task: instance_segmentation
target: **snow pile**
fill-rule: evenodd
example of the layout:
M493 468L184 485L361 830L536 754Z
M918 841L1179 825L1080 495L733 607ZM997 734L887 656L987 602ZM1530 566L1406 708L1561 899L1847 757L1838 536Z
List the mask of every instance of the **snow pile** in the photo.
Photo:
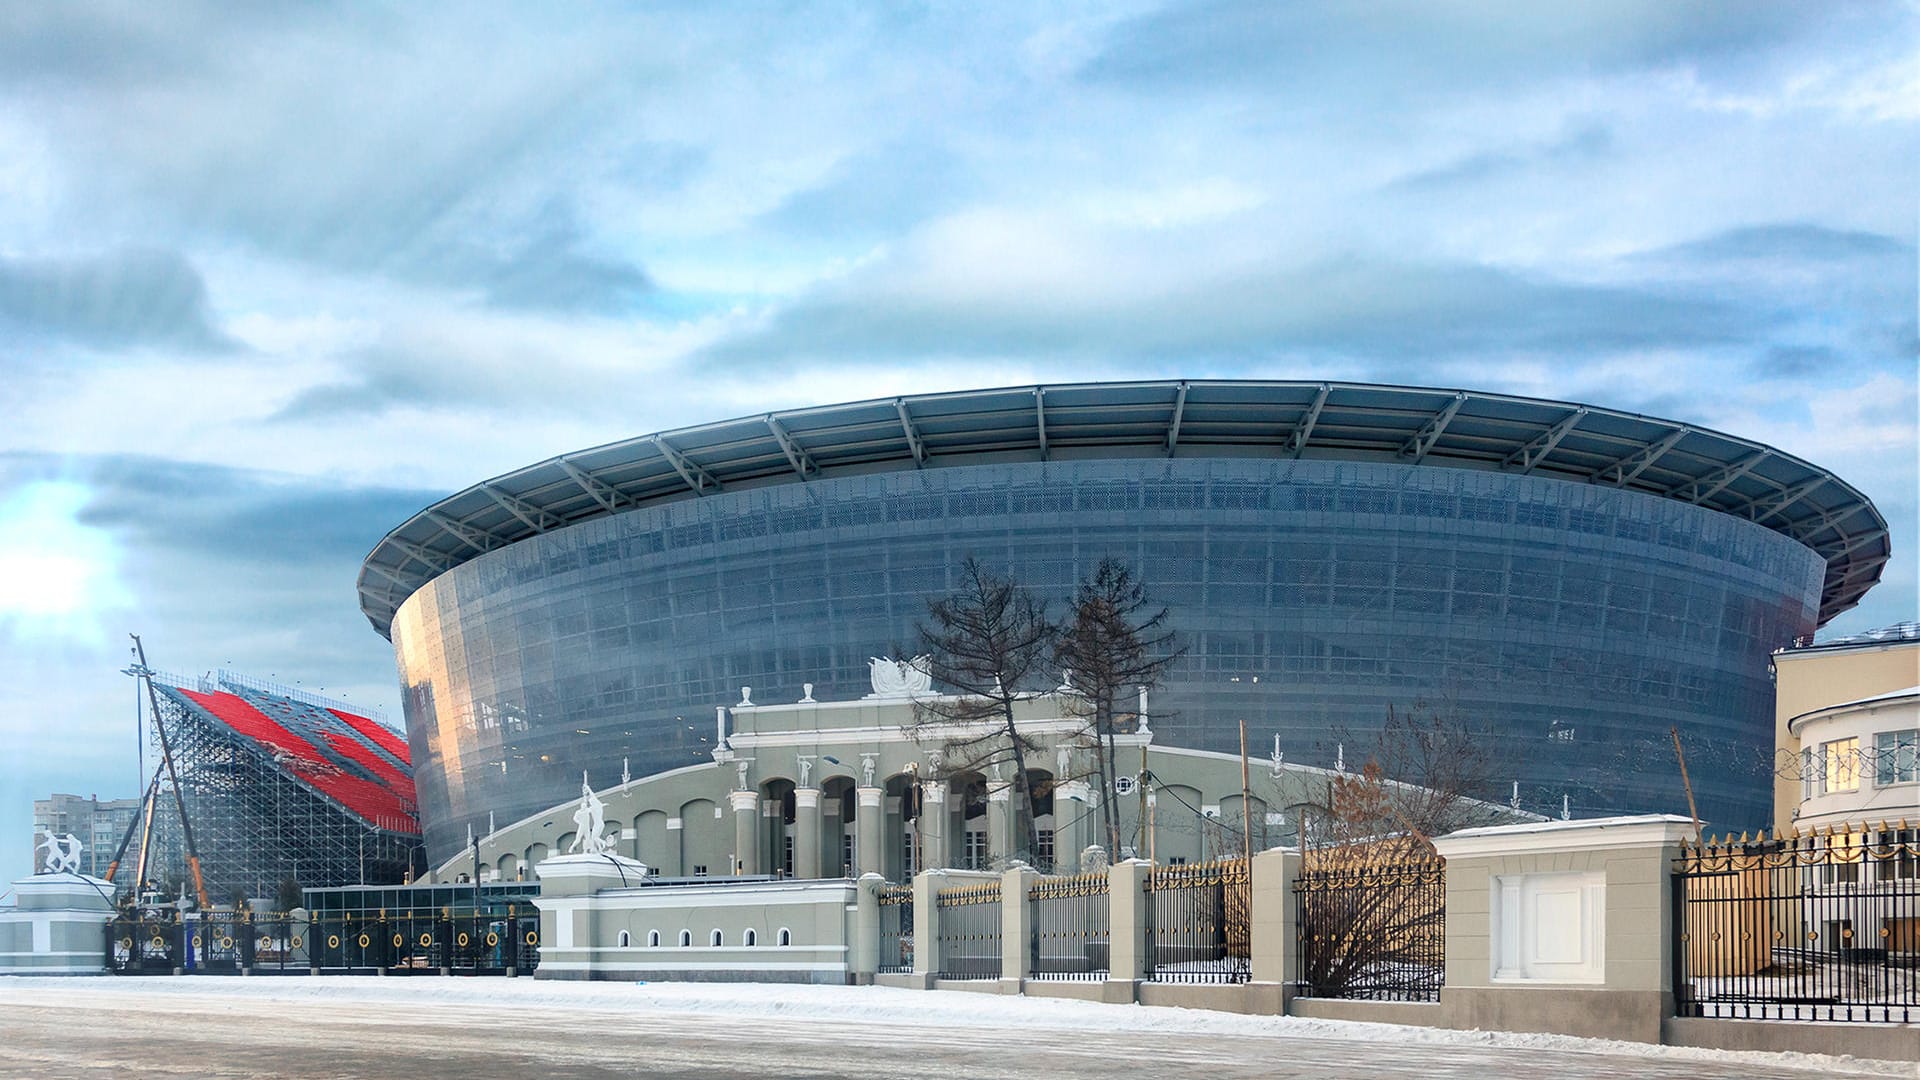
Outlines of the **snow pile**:
M134 997L246 998L250 1001L282 1001L307 1007L329 1003L469 1006L521 1010L606 1011L631 1020L642 1014L820 1021L863 1026L1061 1030L1079 1033L1144 1032L1207 1036L1260 1036L1377 1044L1481 1046L1800 1068L1832 1074L1914 1076L1914 1065L1837 1056L1671 1047L1547 1034L1467 1031L1297 1017L1253 1016L1193 1009L1102 1004L1053 998L862 987L736 983L604 982L332 976L320 977L98 979L9 978L0 985L33 995L48 990Z

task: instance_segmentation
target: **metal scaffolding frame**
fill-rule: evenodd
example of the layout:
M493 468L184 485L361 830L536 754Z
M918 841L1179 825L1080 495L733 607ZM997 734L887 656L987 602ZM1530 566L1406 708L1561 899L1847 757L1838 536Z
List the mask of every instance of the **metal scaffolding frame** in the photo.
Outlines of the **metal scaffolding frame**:
M183 691L236 694L261 711L294 716L304 709L319 723L331 722L336 730L347 730L322 701L272 694L243 679L223 673L191 679L155 674L159 714L151 719L166 726L178 774L179 791L192 827L208 888L215 902L223 903L239 891L255 898L272 898L279 883L291 876L304 887L401 883L421 859L417 817L372 817L352 809L296 773L290 756L243 734L192 700ZM179 825L172 813L154 815L155 837L145 879L163 885L185 877ZM329 767L351 775L352 766L304 764L310 775ZM172 803L163 777L160 807ZM158 727L148 731L157 746Z

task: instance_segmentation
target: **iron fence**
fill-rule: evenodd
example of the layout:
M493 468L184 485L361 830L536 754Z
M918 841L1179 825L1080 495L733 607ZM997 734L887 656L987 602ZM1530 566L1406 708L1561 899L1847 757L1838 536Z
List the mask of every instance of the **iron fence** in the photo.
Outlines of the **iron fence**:
M1001 883L996 880L974 885L960 886L939 890L936 895L940 965L935 977L946 979L998 979L1001 973Z
M1296 993L1308 997L1395 1001L1437 1001L1445 980L1445 861L1431 854L1395 856L1395 861L1300 872L1294 883L1299 970Z
M501 974L532 971L539 963L538 909L514 905L503 911L469 911L290 914L238 912L120 914L106 924L107 969L117 974L237 974L244 970L259 974Z
M885 886L879 891L880 947L877 971L883 973L912 973L914 961L914 914L913 887L910 883Z
M1688 844L1674 866L1672 900L1675 926L1673 962L1675 1009L1682 1016L1758 1019L1911 1023L1920 1018L1920 830L1903 823L1859 831L1844 830Z
M1163 982L1238 983L1247 981L1250 974L1249 872L1247 859L1227 859L1154 868L1147 879L1148 954L1147 979Z
M1029 888L1027 900L1031 903L1032 927L1029 977L1042 980L1105 979L1109 971L1110 926L1109 877L1104 871L1069 877L1039 879Z

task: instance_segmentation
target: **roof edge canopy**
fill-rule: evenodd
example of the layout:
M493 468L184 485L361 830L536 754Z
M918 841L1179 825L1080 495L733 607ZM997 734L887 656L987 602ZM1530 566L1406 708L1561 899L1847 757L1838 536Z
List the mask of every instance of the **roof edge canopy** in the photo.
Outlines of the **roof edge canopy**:
M1688 424L1586 405L1469 391L1336 382L1248 381L1158 381L1040 385L905 396L769 413L656 433L564 454L473 485L424 509L388 533L365 558L357 580L361 611L388 638L397 608L424 583L469 560L539 534L633 509L743 488L877 472L996 462L1115 457L1280 457L1390 462L1503 472L1627 489L1698 505L1769 529L1803 543L1826 561L1818 625L1855 606L1879 580L1892 548L1886 521L1866 496L1828 471L1763 444Z

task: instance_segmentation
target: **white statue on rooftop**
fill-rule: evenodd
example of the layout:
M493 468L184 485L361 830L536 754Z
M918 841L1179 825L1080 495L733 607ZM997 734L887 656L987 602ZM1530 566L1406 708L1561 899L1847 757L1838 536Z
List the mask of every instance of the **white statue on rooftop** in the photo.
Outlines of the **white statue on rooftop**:
M580 805L573 814L576 830L574 840L568 849L568 853L578 850L587 855L597 855L609 853L613 847L611 837L607 836L604 816L605 805L592 790L588 782L587 776L583 771L582 796Z
M72 833L56 835L47 830L40 833L48 838L37 846L47 852L43 872L48 874L79 873L81 866L81 856L84 845Z
M912 696L931 692L931 657L923 654L908 660L896 660L889 657L870 657L870 679L872 690L870 697L888 698Z

